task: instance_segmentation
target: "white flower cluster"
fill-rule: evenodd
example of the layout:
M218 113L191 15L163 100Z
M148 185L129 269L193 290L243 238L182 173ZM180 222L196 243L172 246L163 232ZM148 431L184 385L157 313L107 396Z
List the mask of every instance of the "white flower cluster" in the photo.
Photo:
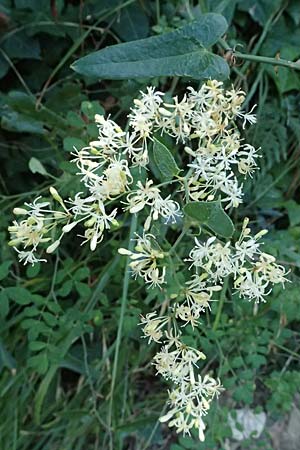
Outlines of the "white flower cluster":
M150 206L150 212L144 225L144 229L147 231L150 227L152 220L156 220L160 217L163 218L165 223L175 223L177 218L182 216L179 205L176 201L172 200L170 195L164 199L161 197L159 188L153 185L153 180L147 180L144 187L140 181L137 182L137 189L129 193L127 197L127 202L130 213L136 213L142 210L146 205Z
M64 201L54 187L50 188L52 201L43 201L40 196L32 203L25 203L25 207L13 209L15 214L24 217L19 221L15 220L9 228L11 236L10 244L16 249L20 261L33 264L44 259L40 257L43 247L48 254L54 252L60 244L63 236L77 226L82 230L83 243L88 241L91 251L95 250L104 237L105 230L118 225L117 218L139 213L143 229L141 235L136 234L134 250L119 248L119 253L129 258L129 266L134 278L140 277L148 287L164 289L166 282L166 276L174 248L168 244L166 252L158 243L158 237L153 234L153 222L160 220L177 228L181 226L182 208L183 202L220 200L225 203L225 208L238 207L242 200L242 185L237 177L249 175L257 168L257 149L243 142L236 121L242 120L242 128L247 122L253 124L256 120L252 112L246 113L241 109L245 94L239 90L225 90L220 82L210 80L197 91L190 87L180 100L177 96L165 102L166 95L150 87L136 99L129 115L129 126L127 131L122 130L110 117L94 116L99 131L98 138L80 150L74 149L74 160L83 188L73 197ZM170 307L168 315L160 316L153 312L142 318L144 336L148 341L161 344L161 349L152 360L157 372L173 385L169 393L170 411L159 420L166 422L177 431L189 434L192 427L198 430L200 440L204 440L205 425L203 421L213 398L218 396L222 389L219 381L206 374L202 377L199 373L199 362L206 357L201 351L185 345L179 327L199 325L199 320L225 285L224 280L232 275L234 288L242 298L264 302L273 284L286 282L285 268L276 263L273 257L261 251L259 240L266 231L251 236L246 218L238 242L220 242L215 235L204 241L201 237L197 238L187 260L194 273L175 296L176 300ZM155 132L175 139L175 144L171 152L181 164L181 175L170 181L178 185L170 195L169 182L156 185L149 175L152 166L149 162ZM168 193L164 196L162 188L168 188ZM136 180L138 172L141 180Z
M196 246L191 250L188 260L197 270L202 269L204 273L209 279L211 283L222 283L227 276L232 275L234 279L234 287L241 297L257 302L264 301L266 296L270 293L273 284L282 283L283 285L286 280L286 272L284 267L277 264L275 258L271 255L261 252L259 240L262 236L266 234L267 230L263 230L251 237L251 230L247 226L250 221L247 217L244 221L242 231L240 237L233 246L230 241L225 244L217 241L216 237L211 237L204 243L199 242L195 237Z
M243 128L248 121L251 125L257 121L253 114L243 112L241 106L244 100L244 91L224 90L221 82L209 81L196 92L191 86L181 100L176 95L171 104L163 101L164 94L160 92L154 92L153 88L148 88L147 93L143 93L141 99L135 101L135 105L129 117L134 136L139 136L138 142L142 141L142 162L148 162L147 138L151 139L151 133L157 131L176 138L176 143L186 143L185 150L194 160L187 165L191 170L187 181L189 197L193 200L213 200L216 194L222 194L222 201L227 203L226 208L238 207L242 200L242 185L239 185L236 173L249 176L257 167L256 160L259 156L256 149L248 144L243 144L239 131L234 121L238 118L243 118ZM139 164L137 158L135 163Z
M118 252L122 255L126 255L130 257L131 261L129 265L134 277L140 276L144 279L145 283L149 283L149 287L161 286L164 282L166 268L163 265L161 272L158 266L158 260L164 258L164 254L161 249L159 249L154 236L150 234L144 234L142 237L137 234L137 243L135 247L135 253L124 248L119 248ZM153 243L156 244L157 249L153 247Z
M207 413L209 409L211 401L222 391L222 387L219 381L206 374L203 379L197 372L198 368L198 362L206 358L202 352L186 345L180 340L181 332L175 332L176 323L174 322L170 332L163 328L169 327L172 321L171 316L164 316L158 317L155 312L142 317L142 321L144 337L159 343L163 342L161 349L153 358L153 363L157 372L167 380L172 381L174 386L169 393L170 411L160 418L160 422L169 422L169 427L175 427L177 433L182 432L189 435L192 428L197 429L200 441L204 441L204 434L205 426L203 418Z
M222 201L227 202L227 207L236 206L241 202L242 193L233 168L243 175L250 174L256 167L255 161L258 156L255 149L246 143L242 145L238 129L234 122L235 118L243 118L245 122L255 123L255 116L243 112L241 107L244 97L243 91L224 90L221 82L208 81L197 92L190 86L180 101L176 95L170 103L164 102L165 94L150 87L136 100L129 116L129 131L124 131L112 120L97 114L95 119L99 132L98 139L90 142L88 146L74 152L75 161L83 186L82 192L77 193L74 198L64 201L52 187L53 198L60 203L61 210L53 210L49 202L41 202L38 215L36 207L38 199L24 208L15 208L16 214L28 216L20 222L15 221L9 229L12 236L10 244L15 247L23 246L22 250L17 249L21 261L33 263L39 260L38 245L51 241L50 236L57 234L56 227L62 225L59 236L47 248L48 253L53 252L59 245L64 234L70 232L78 223L84 226L83 242L88 242L92 252L102 240L104 231L110 229L113 224L117 225L118 208L111 209L110 203L127 194L126 208L132 215L148 207L148 215L144 224L144 231L149 230L152 222L161 217L165 223L175 223L181 214L179 203L170 196L163 197L158 186L151 179L133 185L132 169L136 166L145 167L149 161L149 144L152 140L154 131L176 138L177 143L186 143L185 149L193 159L186 162L187 173L185 177L178 177L178 181L181 185L183 180L189 196L192 200L206 199L213 200L217 192L222 193Z
M193 275L191 280L186 282L183 292L184 296L184 301L174 306L175 317L185 322L185 325L190 324L193 328L198 325L200 316L208 308L210 311L210 302L215 301L212 299L213 293L221 290L223 286L217 285L208 285L207 280L208 274L204 272L200 275L196 274Z

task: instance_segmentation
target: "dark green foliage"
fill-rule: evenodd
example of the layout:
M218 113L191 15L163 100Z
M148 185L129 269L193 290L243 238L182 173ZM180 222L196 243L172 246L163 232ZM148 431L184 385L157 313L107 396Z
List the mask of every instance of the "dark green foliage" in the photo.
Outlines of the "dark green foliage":
M216 77L245 89L247 110L257 103L258 122L245 136L245 142L261 147L261 171L254 174L251 183L245 183L244 207L239 208L239 215L231 211L224 212L215 201L209 207L201 202L186 204L187 228L203 226L228 239L234 232L233 221L238 232L244 216L249 215L252 229L268 228L270 232L264 239L266 249L291 271L285 290L278 286L265 304L256 305L240 300L230 285L216 327L214 322L220 303L214 301L208 322L204 316L198 329L186 328L188 342L208 355L200 369L220 376L226 390L209 415L206 443L200 444L196 435L179 437L156 422L165 404L167 387L155 376L150 361L155 349L140 338L139 315L175 299L185 278L180 262L169 268L171 275L165 290L145 290L141 284L131 281L124 320L112 416L113 450L149 450L224 449L226 440L232 437L226 418L232 409L261 406L272 421L289 411L299 389L299 335L300 203L299 160L300 125L299 73L291 70L241 61L231 61L230 82L222 48L216 41L225 34L230 48L242 44L242 52L290 59L294 61L300 58L299 41L300 8L298 0L220 1L212 0L190 2L177 0L151 1L91 0L83 2L34 0L3 0L0 5L0 103L1 133L0 200L1 205L0 298L0 450L105 450L109 448L110 432L106 428L116 336L120 316L124 263L117 254L117 248L127 242L129 225L126 218L95 253L90 252L75 235L67 240L56 255L48 256L48 263L25 267L17 263L15 254L7 245L7 227L12 221L11 209L40 195L44 196L52 184L67 198L80 190L71 153L97 137L94 115L108 113L123 125L133 98L149 83L181 97L188 79L167 78L168 75L186 76L195 89L199 84L190 80ZM151 152L158 179L163 182L177 176L183 156L158 137ZM156 222L156 235L176 240L172 226ZM177 247L181 257L186 257L191 239L184 238ZM248 444L267 450L273 445L263 439ZM98 81L102 78L119 78L125 81ZM149 58L154 47L158 59ZM76 64L77 74L69 67Z

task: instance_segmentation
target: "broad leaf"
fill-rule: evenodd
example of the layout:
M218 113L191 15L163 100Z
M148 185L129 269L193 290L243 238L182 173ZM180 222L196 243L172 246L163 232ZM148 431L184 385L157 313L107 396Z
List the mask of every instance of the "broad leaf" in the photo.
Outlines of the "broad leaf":
M227 238L231 237L234 231L234 227L232 222L230 218L224 211L220 205L220 203L216 201L214 202L206 202L191 202L187 204L184 208L184 212L190 217L198 222L205 225L209 228L216 234L223 237Z
M211 207L210 207L208 202L191 202L186 205L185 204L184 210L185 214L186 214L193 219L200 223L198 224L204 223L208 220L211 212Z
M39 41L33 38L28 36L23 32L13 34L8 38L4 41L3 48L10 58L33 59L41 59L40 53L41 51Z
M169 150L165 145L155 138L154 137L153 153L154 161L160 175L160 179L163 181L167 181L170 180L179 173L180 169L179 169L173 156Z
M11 131L23 133L28 133L37 134L41 135L46 134L46 130L44 128L44 123L38 120L36 120L18 112L14 111L8 110L3 115L1 119L1 127L6 130Z
M159 76L183 76L198 79L214 78L221 79L227 78L229 74L229 68L224 59L212 53L206 49L213 45L225 32L227 28L227 23L223 16L211 13L203 15L198 19L172 32L144 39L108 47L77 60L72 66L74 70L83 75L105 79L147 78Z
M149 20L143 9L139 3L129 4L126 8L121 9L119 15L118 20L114 23L112 27L115 32L119 35L121 39L125 41L129 41L146 38L148 34L149 30Z
M213 206L211 212L211 213L209 218L207 222L207 226L215 233L222 237L229 238L233 235L234 230L234 226L230 218L224 211L219 204Z

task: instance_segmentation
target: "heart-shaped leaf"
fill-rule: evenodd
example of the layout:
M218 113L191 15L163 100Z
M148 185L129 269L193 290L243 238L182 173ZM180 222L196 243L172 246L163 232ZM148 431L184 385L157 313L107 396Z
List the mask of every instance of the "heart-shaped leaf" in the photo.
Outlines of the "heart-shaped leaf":
M218 14L209 13L203 15L198 19L172 32L165 33L159 36L154 36L144 39L111 46L86 56L76 61L72 66L75 71L86 76L107 79L148 78L160 76L183 76L196 79L224 79L228 77L229 73L228 65L222 57L215 55L208 50L225 32L227 28L227 23L224 17Z

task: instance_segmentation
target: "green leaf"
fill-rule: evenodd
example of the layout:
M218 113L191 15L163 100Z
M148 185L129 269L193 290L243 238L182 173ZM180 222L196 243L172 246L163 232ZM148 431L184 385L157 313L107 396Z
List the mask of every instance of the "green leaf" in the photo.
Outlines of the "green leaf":
M90 271L88 267L82 267L77 270L74 275L74 280L79 281L80 281L89 277L90 275Z
M72 66L75 71L87 76L105 79L149 78L160 76L183 76L198 79L205 79L209 78L224 79L229 76L229 68L224 59L206 50L211 46L224 34L227 28L227 23L223 16L211 13L203 15L198 19L172 32L139 40L108 47L77 60Z
M105 112L102 106L96 101L83 101L81 104L81 110L84 115L90 120L94 121L94 118L95 114L105 115Z
M207 226L215 233L222 237L229 238L233 235L234 231L234 226L230 218L218 204L213 207L209 218L207 222Z
M41 412L44 400L51 383L55 375L57 370L57 366L55 365L50 367L46 375L39 386L35 399L34 410L34 418L36 423L40 425L41 417ZM47 364L44 364L48 366L48 361Z
M62 285L56 292L57 296L66 297L71 292L73 285L73 281L71 280L66 280Z
M73 152L75 147L77 150L81 150L86 145L83 140L73 137L67 137L63 140L63 144L64 150L65 150L69 152Z
M44 166L43 165L37 158L33 157L29 160L29 168L32 173L37 173L43 175L48 175L48 174Z
M4 42L3 47L4 51L8 54L10 58L31 59L40 59L40 46L39 41L31 37L27 36L24 32L21 31L13 34Z
M179 442L184 448L185 449L193 449L195 450L197 446L195 443L194 439L192 437L184 436L180 436L179 438Z
M190 202L184 206L184 210L185 214L186 214L193 219L194 219L200 223L206 223L210 216L211 211L211 207L210 207L208 202Z
M24 288L22 287L8 287L7 289L6 287L6 292L10 299L21 305L26 305L32 302L32 296L30 292Z
M233 398L238 401L246 404L251 404L253 400L254 386L252 381L248 381L250 382L245 382L244 384L239 386L235 388L233 394Z
M31 367L41 374L45 374L48 368L49 364L48 358L46 352L40 352L38 355L30 357L27 361L28 368L29 367Z
M55 327L57 324L57 318L52 314L48 312L43 312L42 314L43 318L45 321L45 323L51 327Z
M234 226L230 218L224 211L220 205L220 202L201 202L191 202L184 206L184 212L190 217L200 223L198 225L204 224L209 227L212 231L222 237L229 238L233 235L234 230Z
M73 111L68 111L66 118L67 121L70 126L72 127L81 129L85 127L85 123L84 121L80 115Z
M140 39L147 37L149 30L149 21L147 16L143 10L140 4L137 3L128 5L126 8L121 9L118 20L114 22L112 29L119 35L122 40L126 41L130 41Z
M231 364L231 366L234 368L238 368L243 366L244 365L244 361L242 357L240 356L236 356L232 359Z
M255 0L255 2L252 0L239 0L239 9L247 12L250 14L254 21L258 22L262 27L272 15L280 6L282 0Z
M87 284L77 281L76 280L74 284L77 291L82 298L87 298L89 297L91 293L91 289Z
M9 131L21 132L21 133L25 132L30 133L44 135L42 134L46 134L46 130L44 128L44 123L38 120L36 120L18 112L9 110L2 116L1 123L2 128Z
M5 290L1 290L3 291L0 291L0 316L4 318L5 317L6 317L9 311L9 300Z
M263 365L265 365L267 362L266 358L262 355L257 354L255 353L256 354L251 354L246 356L246 362L249 367L249 365L256 369Z
M33 341L29 343L29 349L33 351L38 351L46 347L47 345L47 343L42 341Z
M168 181L178 174L180 170L177 165L175 160L170 151L166 146L155 138L154 137L153 154L154 160L156 165L162 181Z
M4 346L0 341L0 370L1 372L3 368L6 367L10 369L15 369L16 367L16 362L12 355L11 354Z
M0 266L0 280L2 280L6 278L9 272L9 269L13 261L4 261Z
M289 201L285 203L285 207L287 208L290 225L293 226L300 224L300 204L296 203L295 200L289 200Z
M26 276L30 278L34 278L39 273L41 268L41 264L38 262L33 265L33 266L31 265L27 267L26 272Z
M300 12L299 1L297 0L290 0L288 5L286 9L286 11L292 18L295 24L298 25L300 24Z
M261 154L264 155L260 164L263 168L270 169L274 164L286 159L287 155L287 143L288 141L287 130L282 117L282 111L275 102L273 103L266 103L262 110L261 116L264 120L259 120L258 124L249 131L249 141L252 141L253 145L261 146ZM271 180L264 177L263 181L265 181L267 186L269 185ZM265 187L260 184L258 189L262 189Z

